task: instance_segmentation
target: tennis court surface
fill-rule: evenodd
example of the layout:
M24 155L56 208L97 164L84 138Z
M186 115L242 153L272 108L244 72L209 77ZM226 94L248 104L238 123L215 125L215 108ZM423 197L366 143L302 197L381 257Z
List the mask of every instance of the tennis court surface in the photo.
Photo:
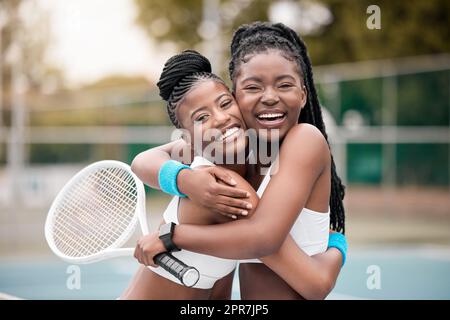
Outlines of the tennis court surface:
M441 245L395 246L388 246L351 248L346 265L342 270L335 288L327 299L450 299L450 247ZM0 291L12 295L27 299L113 299L117 298L127 285L137 266L133 258L119 258L88 265L80 265L80 274L79 289L71 283L72 267L54 257L46 257L0 259ZM239 291L237 278L235 278L233 293L233 299L239 299Z

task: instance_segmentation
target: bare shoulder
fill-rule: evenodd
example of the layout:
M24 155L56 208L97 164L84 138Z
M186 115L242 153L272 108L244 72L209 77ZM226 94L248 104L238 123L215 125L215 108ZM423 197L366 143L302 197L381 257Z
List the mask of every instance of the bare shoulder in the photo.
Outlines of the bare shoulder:
M327 145L325 138L320 130L316 127L308 123L299 123L290 129L285 138L283 142L293 142L295 143L311 141L316 144Z
M236 186L235 187L248 192L249 196L249 197L244 200L250 203L251 203L252 207L247 216L247 218L253 215L259 201L259 198L255 190L248 181L246 181L244 177L241 176L237 173L231 170L225 169L229 171L228 172L236 182Z
M286 158L290 161L303 161L325 163L330 156L330 152L328 144L322 132L316 127L310 124L304 123L296 125L290 129L286 136L280 149L280 159Z
M181 223L198 224L213 224L233 221L229 218L221 215L199 204L194 202L188 198L180 198L179 215ZM255 190L253 188L245 179L237 173L227 168L220 167L220 169L225 171L237 182L235 187L240 189L245 190L249 193L249 198L244 199L252 204L253 209L249 211L248 217L252 215L258 203L258 197ZM199 166L198 168L205 168L210 166ZM226 185L222 181L218 180L218 183Z
M235 187L240 189L245 190L250 194L250 197L249 201L252 202L257 196L256 192L249 182L245 180L246 179L234 171L222 167L222 169L226 171L235 181L236 182L236 186ZM220 180L219 183L221 183Z
M236 188L247 191L249 195L250 196L244 200L252 204L252 210L249 210L248 214L246 218L250 217L254 212L256 208L259 201L259 198L255 190L248 181L246 181L244 177L241 176L237 173L229 169L227 169L222 167L220 168L224 170L235 180L236 184L235 188ZM219 183L223 183L220 180ZM242 218L244 217L240 217L238 218Z

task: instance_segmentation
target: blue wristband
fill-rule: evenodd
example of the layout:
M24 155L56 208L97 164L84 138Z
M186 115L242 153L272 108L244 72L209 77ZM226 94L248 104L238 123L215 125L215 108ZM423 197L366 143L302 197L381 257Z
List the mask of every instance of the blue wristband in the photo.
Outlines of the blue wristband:
M336 248L341 252L342 256L342 267L345 263L348 246L345 235L341 233L337 232L334 232L329 234L328 247L329 248L333 247Z
M186 195L182 193L178 190L177 183L177 176L180 171L184 169L190 169L190 167L181 163L177 161L171 160L167 160L162 166L159 171L158 180L161 190L169 194L181 197L186 197Z

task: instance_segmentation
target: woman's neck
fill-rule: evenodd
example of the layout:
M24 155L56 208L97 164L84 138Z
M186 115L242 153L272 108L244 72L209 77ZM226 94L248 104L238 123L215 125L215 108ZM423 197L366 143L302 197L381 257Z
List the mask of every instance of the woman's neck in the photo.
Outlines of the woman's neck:
M265 172L276 160L278 156L281 146L282 140L275 142L271 142L264 139L259 139L257 145L256 143L257 150L251 150L249 162L254 165L254 174Z

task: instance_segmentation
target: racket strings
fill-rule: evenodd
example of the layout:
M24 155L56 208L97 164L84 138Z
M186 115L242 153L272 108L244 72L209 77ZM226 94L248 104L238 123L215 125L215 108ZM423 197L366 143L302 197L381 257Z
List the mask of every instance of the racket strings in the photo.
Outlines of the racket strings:
M102 248L102 243L104 244L106 239L106 246L107 244L108 238L102 239L99 238L99 227L101 227L101 219L103 219L105 224L110 223L101 206L98 204L93 208L91 202L85 201L77 201L76 204L70 202L62 205L63 210L67 213L66 216L58 215L59 222L64 222L64 217L70 225L75 226L71 228L68 226L59 231L63 235L65 231L69 234L65 239L71 238L78 240L80 236L90 237L96 242L90 242L98 244L96 247L88 246L88 249L92 251L98 250L98 247ZM92 215L78 215L72 212L72 216L70 213L75 208L77 212L82 212L88 210L97 210L97 216L94 221ZM74 197L78 200L82 197L78 194L72 194L67 197ZM74 246L73 239L71 245ZM85 219L80 220L81 216ZM103 214L103 217L102 217L98 214ZM105 202L101 205L105 206ZM57 224L61 227L61 223Z
M136 194L124 194L120 187L124 183L122 182L117 185L116 181L111 181L111 179L108 179L108 175L104 175L108 183L107 185L102 183L98 185L100 193L104 195L98 199L101 203L100 207L100 211L105 214L101 217L105 221L101 221L102 225L111 228L113 224L119 227L123 225L124 230L128 225L128 223L122 224L120 219L112 223L111 219L115 219L118 218L117 214L113 215L109 214L114 212L114 210L121 212L131 211L131 213L134 213L135 209ZM110 229L110 234L109 235L111 239L105 238L108 240L114 240L118 238L123 232L122 228L119 228L119 230L114 229ZM125 197L121 197L121 201L116 201L117 194ZM133 180L125 181L126 183L133 182ZM127 196L133 199L128 200ZM111 193L115 191L115 194ZM128 178L132 179L131 177Z
M74 257L80 257L94 254L111 246L120 238L132 222L135 215L137 203L137 187L133 177L125 169L115 168L104 168L85 177L75 184L72 188L63 198L56 209L54 224L54 241L59 250L66 255Z
M85 216L85 221L81 220L82 224L79 217L74 217L70 214L73 210L73 206L69 207L65 204L61 204L61 210L63 210L66 215L65 216L59 215L57 217L59 223L55 224L56 228L55 231L59 233L61 236L65 236L66 239L76 239L82 236L91 236L94 241L102 247L106 240L100 238L101 235L95 227L99 221L93 221L90 216ZM88 247L94 252L98 251L98 247L93 247L92 245ZM115 232L115 230L109 230L117 237L121 235ZM99 210L98 214L99 213L103 213L103 209L95 208L95 210ZM76 243L70 243L76 249ZM127 228L125 224L123 224L123 228ZM59 230L59 226L63 228L63 230ZM110 221L105 220L107 224ZM109 218L105 215L105 219ZM64 233L68 233L67 235ZM71 254L65 253L69 255Z
M104 234L104 238L103 241L99 241L98 234L102 235L103 230L98 230L98 228L93 228L90 233L99 246L98 250L99 249L103 249L104 246L108 246L110 241L114 240L120 236L120 233L113 232L116 230L111 229L108 231L112 231L108 234ZM91 219L87 219L87 223L91 226L98 226L107 225L111 226L110 215L104 215L98 217L105 221L94 221ZM111 208L112 199L108 197L109 199L107 203L102 199L99 207L98 203L94 209L99 211L99 213L105 213L104 206L110 212L115 208ZM105 186L102 182L98 186L101 193L105 193ZM87 201L82 201L87 206L86 210L94 210L90 206L91 202ZM117 207L122 211L126 211L126 207L122 206ZM91 250L93 249L95 250L98 248L87 247ZM86 232L85 228L83 228L82 232ZM111 179L106 179L110 181L111 183ZM89 194L88 197L92 198ZM87 215L86 217L92 217ZM100 225L97 224L100 223Z
M86 216L87 220L91 223L97 223L102 222L107 225L108 221L112 216L108 214L112 208L109 207L111 202L108 202L102 198L92 199L100 201L100 205L95 205L90 201L83 201L78 203L78 205L83 205L83 209L91 211L95 210L99 210L98 214L99 213L104 213L103 217L99 215L98 217L103 219L99 221L93 221L91 216ZM73 207L77 207L77 203L73 203L74 199L76 201L83 197L84 198L91 198L92 194L85 192L87 190L82 190L84 193L80 195L80 194L73 195L74 191L73 189L71 193L67 195L66 201L72 205L69 207L64 203L62 203L62 207L67 209L68 213ZM107 196L103 196L110 201L114 201L114 198ZM121 205L120 209L125 211L129 209L122 206ZM104 190L102 186L98 186L101 188L100 191L103 192ZM127 224L123 224L123 228L127 226ZM122 221L116 221L120 224ZM130 209L134 210L134 206ZM70 220L70 214L69 216Z
M102 194L102 198L95 198L91 200L97 200L97 205L91 201L84 201L79 204L83 205L86 210L99 210L100 212L105 214L100 218L107 219L105 222L103 219L103 223L107 223L109 218L113 217L109 214L112 208L110 207L112 203L115 204L115 195L109 191L103 186L99 184L99 190ZM67 199L68 202L73 202L71 199L79 199L82 197L91 198L93 195L85 190L80 190L83 191L83 195L76 194L75 196L72 194L68 194ZM125 211L129 209L134 210L133 202L127 202L128 206L120 206L120 209ZM90 221L94 223L100 221ZM124 227L128 226L124 223ZM87 216L88 219L92 216ZM119 223L122 221L118 221ZM131 208L128 207L132 206Z

